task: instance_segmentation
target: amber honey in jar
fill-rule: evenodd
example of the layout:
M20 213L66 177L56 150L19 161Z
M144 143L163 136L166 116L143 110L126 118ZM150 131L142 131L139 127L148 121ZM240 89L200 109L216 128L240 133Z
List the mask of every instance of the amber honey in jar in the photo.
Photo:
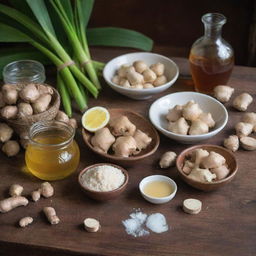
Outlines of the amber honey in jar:
M40 121L36 123L30 128L29 135L29 143L26 150L25 156L25 160L28 171L32 173L35 176L43 180L57 180L62 179L66 177L75 171L79 163L80 157L80 153L79 148L77 144L74 139L75 130L70 126L65 123L53 120L55 121Z
M204 24L205 29L205 33L203 37L199 38L192 46L189 57L190 68L195 88L195 90L203 93L212 94L214 86L227 84L233 68L234 64L234 56L232 47L222 38L221 34L222 26L226 23L226 19L224 15L217 13L209 13L202 16L202 21Z

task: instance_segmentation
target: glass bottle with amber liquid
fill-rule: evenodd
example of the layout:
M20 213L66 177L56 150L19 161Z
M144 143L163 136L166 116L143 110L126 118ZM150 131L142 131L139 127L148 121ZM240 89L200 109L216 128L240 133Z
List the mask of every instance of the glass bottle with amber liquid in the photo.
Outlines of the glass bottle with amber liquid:
M209 13L202 16L202 21L204 24L205 32L204 36L195 41L191 49L189 57L190 68L195 88L196 91L208 94L212 94L214 87L218 85L223 85L227 84L233 68L234 64L234 53L232 48L229 43L228 43L221 37L222 27L226 22L226 18L224 15L217 13Z

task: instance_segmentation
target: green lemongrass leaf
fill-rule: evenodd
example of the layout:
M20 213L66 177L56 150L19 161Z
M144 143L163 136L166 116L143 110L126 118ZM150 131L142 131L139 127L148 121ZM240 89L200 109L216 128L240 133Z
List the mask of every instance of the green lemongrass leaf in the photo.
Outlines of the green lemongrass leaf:
M9 1L13 7L21 12L31 18L34 18L33 12L31 10L26 2L27 1L21 0L9 0Z
M31 41L25 34L14 28L5 24L1 23L0 24L0 42L27 42Z
M107 46L128 47L135 48L146 51L151 51L153 46L153 41L148 37L138 32L131 30L120 28L109 27L105 27L103 28L93 28L87 29L87 37L88 43L89 45L98 46Z
M94 4L94 0L76 0L75 3L75 5L80 26L81 26L81 30L83 30L84 31L88 24L92 11Z
M56 37L55 31L52 24L49 14L44 1L42 0L26 0L29 6L37 19L39 23L46 33L50 32L50 33Z
M75 26L73 10L72 5L70 0L54 0L55 2L55 3L61 11L63 15L64 15L67 20L68 18L68 20L73 27Z

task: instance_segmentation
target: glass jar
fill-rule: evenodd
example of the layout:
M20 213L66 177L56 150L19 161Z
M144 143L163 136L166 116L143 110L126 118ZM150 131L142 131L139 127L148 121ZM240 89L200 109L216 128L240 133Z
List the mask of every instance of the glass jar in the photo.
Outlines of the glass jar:
M202 21L204 24L205 31L204 36L198 39L192 46L189 57L190 67L193 80L195 88L195 90L204 93L211 94L215 86L227 84L233 68L234 64L234 55L232 47L223 39L221 35L222 27L226 22L226 18L224 15L217 13L209 13L202 16Z
M57 180L62 179L66 177L75 171L79 163L80 157L80 153L79 148L77 144L74 139L75 131L72 127L63 122L52 120L54 121L40 121L32 125L29 131L29 143L26 149L25 158L26 165L29 172L35 176L43 180Z
M18 60L20 61L15 61L8 64L4 67L3 72L3 78L5 83L13 84L20 83L31 83L29 82L38 83L44 83L46 78L45 75L45 71L44 67L40 62L32 60Z

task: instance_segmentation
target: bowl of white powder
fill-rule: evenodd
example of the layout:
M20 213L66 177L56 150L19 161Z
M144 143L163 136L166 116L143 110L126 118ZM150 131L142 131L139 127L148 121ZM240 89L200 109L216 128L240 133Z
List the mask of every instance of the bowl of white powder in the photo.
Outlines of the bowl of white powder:
M93 199L101 201L110 200L115 198L119 196L125 189L128 183L128 179L129 179L127 171L123 168L117 165L112 164L108 163L98 163L100 164L95 164L87 167L81 171L78 177L78 181L81 187L86 194Z

